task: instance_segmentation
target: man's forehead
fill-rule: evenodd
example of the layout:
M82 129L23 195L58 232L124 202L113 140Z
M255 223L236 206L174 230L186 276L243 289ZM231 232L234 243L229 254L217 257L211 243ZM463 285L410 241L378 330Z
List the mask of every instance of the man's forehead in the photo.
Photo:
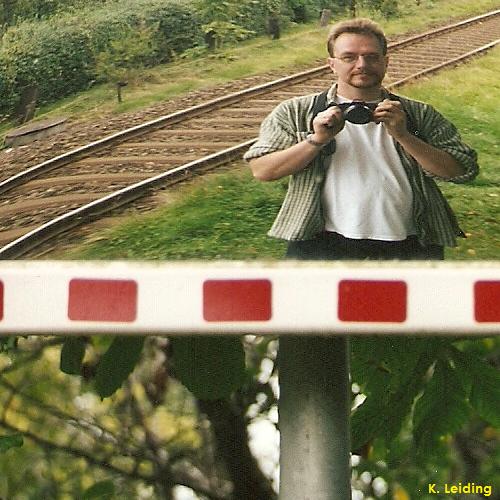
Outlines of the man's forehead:
M374 35L353 33L346 32L339 35L335 41L334 46L337 50L347 51L364 49L362 50L368 50L376 52L381 52L382 48L380 42Z

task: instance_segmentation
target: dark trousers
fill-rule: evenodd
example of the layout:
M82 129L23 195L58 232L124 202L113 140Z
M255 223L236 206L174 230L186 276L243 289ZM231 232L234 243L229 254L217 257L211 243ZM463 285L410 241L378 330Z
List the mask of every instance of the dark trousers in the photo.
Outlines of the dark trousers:
M422 246L415 235L401 241L387 241L354 239L346 238L338 233L323 232L312 240L294 241L289 242L286 254L287 258L303 260L390 260L394 259L401 260L444 260L444 248L439 245Z

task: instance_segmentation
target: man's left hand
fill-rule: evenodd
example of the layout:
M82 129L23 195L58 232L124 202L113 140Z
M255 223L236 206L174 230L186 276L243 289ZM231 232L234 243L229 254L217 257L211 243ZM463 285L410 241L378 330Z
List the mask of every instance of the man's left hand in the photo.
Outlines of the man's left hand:
M385 126L389 134L396 139L403 137L408 133L407 126L406 115L399 101L393 101L386 99L381 101L373 113L374 121L377 123L384 123Z

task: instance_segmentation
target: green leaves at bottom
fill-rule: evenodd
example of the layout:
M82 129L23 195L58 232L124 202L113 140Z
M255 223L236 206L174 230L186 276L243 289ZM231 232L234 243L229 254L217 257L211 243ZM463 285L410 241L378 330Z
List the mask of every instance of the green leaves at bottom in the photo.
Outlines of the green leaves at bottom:
M113 482L108 480L104 480L96 483L85 491L82 496L82 500L93 500L97 499L102 500L107 500L113 498L115 492L115 488Z
M98 394L103 398L111 396L117 390L133 371L140 357L145 340L145 336L125 336L123 337L116 337L97 365L95 381L95 387Z
M500 427L500 371L487 363L486 361L473 354L460 351L454 348L451 353L458 372L461 378L470 379L470 388L469 401L471 405L483 419L495 427Z
M0 453L4 453L8 450L15 447L21 447L24 443L22 434L18 433L7 436L0 436Z
M243 347L239 338L231 337L221 337L206 336L202 337L177 337L172 339L173 351L173 360L176 376L197 398L207 400L224 399L230 396L232 392L242 386L245 378L245 356Z
M418 449L423 453L431 450L439 439L444 436L454 434L465 424L469 416L469 407L467 403L466 393L460 378L460 374L450 366L448 360L439 359L435 366L435 370L422 395L416 402L413 418L414 434Z
M61 350L60 365L61 371L67 374L74 375L80 375L82 363L85 354L86 344L86 340L81 337L67 337L65 340Z
M430 340L423 341L419 339L399 338L367 338L352 341L353 350L352 363L353 381L361 385L363 394L367 396L366 400L354 410L351 421L352 435L352 450L359 450L368 443L376 438L384 438L387 444L396 438L410 413L415 399L421 391L424 385L425 374L434 361L436 354L440 352L440 344Z

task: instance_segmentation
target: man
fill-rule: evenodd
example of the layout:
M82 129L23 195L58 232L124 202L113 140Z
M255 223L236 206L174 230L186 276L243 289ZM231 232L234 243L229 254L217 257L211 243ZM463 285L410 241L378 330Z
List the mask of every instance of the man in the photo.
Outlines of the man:
M377 24L367 19L358 18L334 25L328 38L329 64L338 80L326 94L326 109L317 110L319 95L302 96L282 102L262 123L259 139L245 155L255 178L269 182L291 175L287 196L268 235L289 240L287 257L303 259L443 259L443 246L456 246L456 236L463 235L452 211L435 183L434 178L459 183L470 181L478 174L477 154L462 142L456 128L431 106L389 93L382 85L388 64L387 43L384 33ZM347 107L372 116L372 122L361 124L358 115L351 124ZM345 105L354 101L363 101L353 106Z

